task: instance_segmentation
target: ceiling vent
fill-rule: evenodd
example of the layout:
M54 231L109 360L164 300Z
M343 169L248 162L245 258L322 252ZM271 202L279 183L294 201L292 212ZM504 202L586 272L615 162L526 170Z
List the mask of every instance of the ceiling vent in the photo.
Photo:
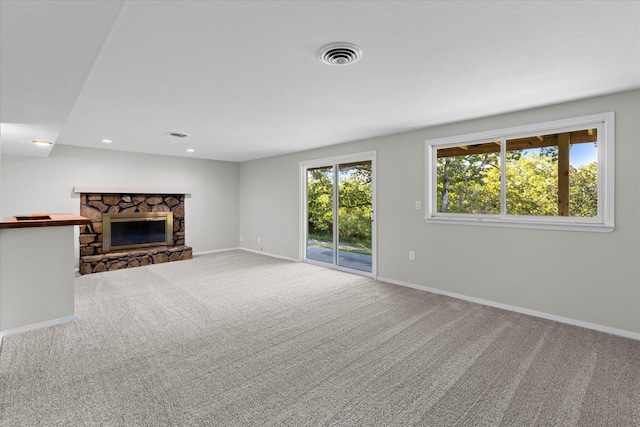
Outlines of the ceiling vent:
M326 64L339 66L352 64L360 59L363 55L362 51L358 46L348 43L332 43L322 48L318 53L318 57L320 61Z
M184 138L189 136L189 134L185 133L175 132L171 132L168 134L174 137L180 138Z

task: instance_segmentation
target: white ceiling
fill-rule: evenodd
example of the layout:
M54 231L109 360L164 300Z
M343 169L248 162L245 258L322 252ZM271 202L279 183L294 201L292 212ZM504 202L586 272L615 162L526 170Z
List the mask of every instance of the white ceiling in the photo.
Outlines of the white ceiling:
M48 156L48 149L35 148L30 140L47 137L59 144L232 161L242 161L303 150L428 126L525 109L640 87L640 2L610 1L569 2L321 1L29 1L1 1L1 91L2 153ZM358 44L365 53L359 62L345 67L322 65L315 55L324 44L340 41ZM182 140L167 135L174 131L191 134Z

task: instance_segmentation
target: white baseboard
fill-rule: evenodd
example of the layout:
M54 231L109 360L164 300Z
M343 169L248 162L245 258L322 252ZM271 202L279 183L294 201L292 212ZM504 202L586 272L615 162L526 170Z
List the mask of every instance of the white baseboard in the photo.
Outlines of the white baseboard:
M299 259L284 256L257 250L247 248L243 247L240 247L236 249L239 249L245 251L263 255L271 257L276 258L282 259L295 262L301 262L301 260Z
M193 256L196 256L210 254L215 253L224 252L241 249L238 247L233 247L231 248L226 248L213 250L196 252L193 253Z
M487 306L498 308L523 314L555 321L598 331L636 340L640 341L640 333L615 328L565 317L529 309L477 298L424 286L383 277L377 277L378 281L402 286L429 292L467 301Z
M40 322L6 330L0 332L0 347L1 345L3 337L21 333L29 331L43 328L57 325L76 320L76 315L72 315L61 318L49 320L49 321Z
M244 251L263 255L275 258L283 259L289 261L300 262L301 260L280 255L262 251L252 249L243 247L235 247L231 248L228 248L215 250L198 252L193 254L194 256L210 254L216 253L225 252L236 250L240 250Z

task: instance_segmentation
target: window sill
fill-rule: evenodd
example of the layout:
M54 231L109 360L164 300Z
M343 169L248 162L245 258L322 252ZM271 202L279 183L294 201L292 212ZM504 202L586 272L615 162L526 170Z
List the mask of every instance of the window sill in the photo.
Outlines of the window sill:
M616 227L611 224L594 223L571 221L573 222L540 221L524 220L496 219L485 217L463 218L438 216L436 217L425 217L425 222L430 223L469 226L473 226L496 227L522 229L549 230L587 232L612 232Z

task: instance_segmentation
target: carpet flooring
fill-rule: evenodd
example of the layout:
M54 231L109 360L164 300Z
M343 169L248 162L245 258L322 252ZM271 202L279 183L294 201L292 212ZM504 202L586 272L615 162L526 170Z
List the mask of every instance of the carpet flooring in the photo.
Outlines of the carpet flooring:
M381 282L365 277L240 251L232 251L196 257L191 260L76 277L76 321L65 324L5 337L0 352L0 426L494 426L640 426L640 342Z

